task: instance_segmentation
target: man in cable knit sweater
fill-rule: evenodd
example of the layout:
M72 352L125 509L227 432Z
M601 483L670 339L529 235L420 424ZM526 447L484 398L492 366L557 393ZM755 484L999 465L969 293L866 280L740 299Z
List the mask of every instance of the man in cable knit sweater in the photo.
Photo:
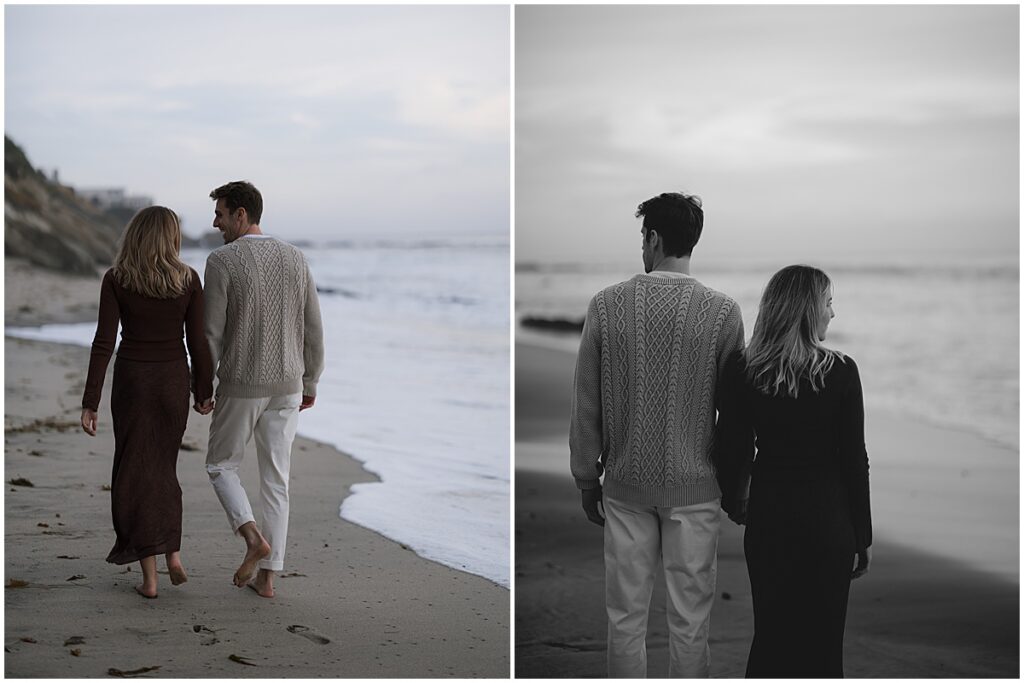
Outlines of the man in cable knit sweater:
M589 520L604 527L609 677L646 677L647 669L645 640L651 595L659 560L666 575L670 677L708 677L711 656L707 640L715 586L721 494L712 460L716 384L730 352L744 347L741 311L734 300L707 287L689 274L691 253L703 230L703 211L698 197L667 192L640 204L635 216L642 217L644 274L606 288L594 296L589 305L576 366L570 436L571 467Z
M213 410L206 469L232 528L247 543L244 558L234 576L235 586L251 586L261 597L274 597L273 573L283 569L288 524L290 451L296 431L298 412L314 405L317 382L323 369L324 350L321 317L315 284L303 254L295 247L261 233L262 198L258 190L248 182L238 180L213 190L209 196L216 201L214 226L221 231L225 244L208 255L205 273L205 330L210 344L218 383L215 400L195 408L203 413ZM258 526L237 472L247 444L255 436L260 475L261 522Z

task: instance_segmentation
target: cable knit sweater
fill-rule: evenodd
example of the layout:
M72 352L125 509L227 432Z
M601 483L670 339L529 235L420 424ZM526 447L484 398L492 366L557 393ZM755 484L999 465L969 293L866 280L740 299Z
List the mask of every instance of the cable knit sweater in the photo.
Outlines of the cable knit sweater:
M603 471L605 493L612 498L639 504L665 506L694 505L721 497L711 457L714 437L716 386L731 352L743 348L744 331L740 309L734 300L689 277L638 276L600 291L590 302L577 359L570 435L571 471L580 489L596 488Z
M316 287L304 256L298 249L277 239L245 236L211 252L206 263L204 292L206 297L205 326L219 382L217 394L227 396L255 398L298 393L313 397L324 363L323 331Z

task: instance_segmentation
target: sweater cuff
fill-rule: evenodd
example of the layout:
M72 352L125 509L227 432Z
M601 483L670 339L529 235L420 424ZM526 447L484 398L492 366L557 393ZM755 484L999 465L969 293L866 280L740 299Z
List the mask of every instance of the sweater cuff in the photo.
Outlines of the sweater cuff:
M307 396L315 397L317 388L317 382L312 382L304 380L303 382L302 395Z
M588 490L597 488L601 488L601 484L600 479L585 480L579 479L575 479L576 484L578 489L583 490Z

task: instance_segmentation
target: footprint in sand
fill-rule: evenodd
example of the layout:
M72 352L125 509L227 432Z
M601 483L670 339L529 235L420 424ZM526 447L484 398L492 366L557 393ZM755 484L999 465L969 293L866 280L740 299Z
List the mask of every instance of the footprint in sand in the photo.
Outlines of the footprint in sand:
M306 638L317 644L324 645L330 643L329 639L313 631L308 627L301 625L292 625L287 627L288 631Z

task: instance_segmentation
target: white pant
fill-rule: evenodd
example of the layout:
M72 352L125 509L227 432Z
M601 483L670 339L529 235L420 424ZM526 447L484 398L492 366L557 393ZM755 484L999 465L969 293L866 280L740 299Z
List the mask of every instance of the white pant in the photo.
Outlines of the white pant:
M235 534L243 524L256 521L238 474L247 443L255 436L260 479L260 498L262 517L259 529L271 547L271 554L257 564L259 568L277 571L283 569L289 512L289 494L288 490L291 446L295 437L301 393L255 399L218 396L211 424L206 466L212 484Z
M663 561L667 588L667 614L669 634L669 677L708 678L710 671L710 651L708 643L711 610L715 594L720 507L720 500L680 508L637 505L605 497L603 502L606 518L604 535L606 583L606 604L608 616L608 677L643 678L647 675L646 635L649 610L658 561Z

